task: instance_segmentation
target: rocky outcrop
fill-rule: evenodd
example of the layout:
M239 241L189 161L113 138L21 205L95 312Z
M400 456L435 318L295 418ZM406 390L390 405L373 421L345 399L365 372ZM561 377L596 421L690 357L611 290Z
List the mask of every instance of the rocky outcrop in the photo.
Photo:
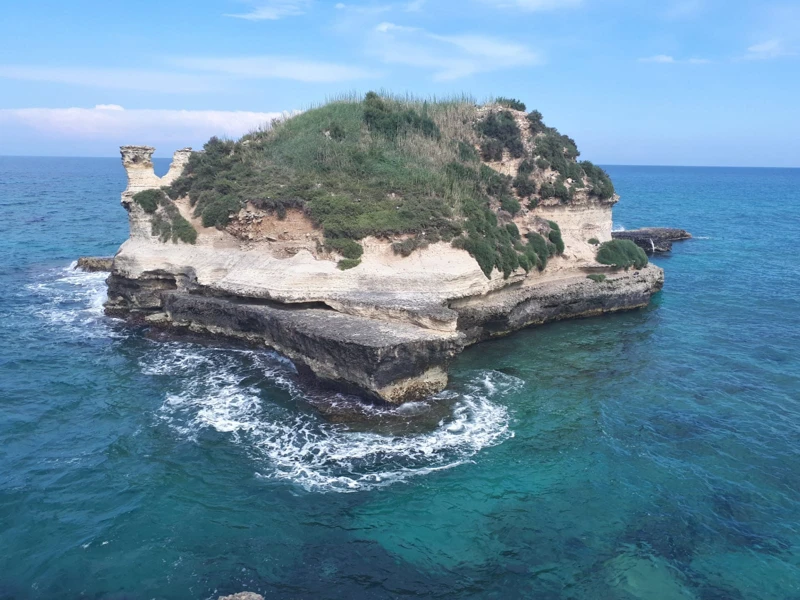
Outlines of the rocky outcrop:
M111 272L113 265L114 257L80 257L77 261L76 268L88 272Z
M225 596L220 596L217 600L264 600L264 597L262 595L251 592L242 592L231 595Z
M524 208L513 219L520 233L549 230L548 220L559 222L566 249L562 255L551 257L544 271L519 269L506 278L496 270L487 278L472 255L445 242L433 243L404 257L393 250L391 239L361 239L364 252L358 267L342 271L336 267L339 256L324 248L322 237L301 210L280 218L248 203L224 230L203 227L184 198L174 205L198 232L196 244L162 242L153 232L151 218L132 197L136 192L166 185L184 169L189 149L177 151L168 175L159 179L152 170L153 148L141 146L122 147L123 163L128 174L128 186L121 199L129 215L131 235L114 258L109 280L106 313L165 327L229 337L276 349L297 363L299 371L338 388L395 404L435 394L446 386L449 362L466 346L531 325L642 307L663 284L663 271L652 264L639 271L617 271L596 262L594 240L611 240L611 209L617 197L602 202L585 196L567 205L549 202L532 209ZM605 273L605 281L587 280L587 273Z
M672 248L672 242L688 239L692 237L690 233L682 229L670 228L657 228L652 227L633 230L615 231L611 234L613 239L626 239L632 241L649 254L670 252Z

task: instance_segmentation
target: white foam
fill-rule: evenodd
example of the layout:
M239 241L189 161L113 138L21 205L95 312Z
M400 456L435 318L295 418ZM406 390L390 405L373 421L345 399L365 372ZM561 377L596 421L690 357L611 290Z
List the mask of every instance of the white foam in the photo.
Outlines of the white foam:
M74 262L67 267L53 269L42 274L37 282L25 285L25 293L34 295L38 301L31 304L33 314L51 324L67 330L73 334L85 337L106 337L112 334L103 315L103 305L107 298L106 273L98 272L93 273L76 270Z
M282 405L263 397L263 389L244 381L253 381L254 371L263 374L265 382L288 392L292 397L303 397L303 392L294 382L291 366L276 355L263 352L215 350L173 344L161 347L143 365L145 372L168 375L181 389L168 395L158 414L179 434L196 440L202 431L211 430L230 435L231 442L244 445L255 462L258 476L291 481L309 491L326 492L349 492L386 486L466 463L483 449L502 442L510 436L508 410L494 400L521 386L522 380L493 371L476 373L460 394L449 391L427 402L410 403L397 408L371 406L370 411L399 414L407 418L426 413L436 401L452 403L452 411L428 432L399 435L354 430L343 424L326 422L316 412Z
M626 229L623 225L619 224L614 224L612 228L612 232L625 231Z

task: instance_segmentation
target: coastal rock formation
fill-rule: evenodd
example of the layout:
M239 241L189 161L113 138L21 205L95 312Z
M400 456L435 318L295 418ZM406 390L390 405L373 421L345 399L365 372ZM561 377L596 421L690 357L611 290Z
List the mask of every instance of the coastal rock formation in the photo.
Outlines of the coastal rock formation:
M113 257L80 257L77 261L76 268L89 272L111 272L113 265Z
M226 596L220 596L217 600L264 600L264 597L262 595L251 592L242 592Z
M692 238L690 233L682 229L670 228L661 228L650 227L633 230L615 231L611 235L615 239L624 239L633 241L648 254L671 252L673 242Z
M606 174L589 163L577 163L573 140L543 125L539 114L470 105L461 106L454 120L451 107L426 107L421 115L408 108L396 121L382 104L381 121L354 122L352 129L304 127L314 110L237 143L210 141L203 154L179 149L167 175L159 179L153 172L150 146L122 146L120 154L129 179L121 200L129 215L130 236L114 257L105 312L166 327L237 338L275 349L292 359L301 371L339 388L382 401L400 403L434 394L446 387L448 364L465 346L533 324L643 307L663 284L663 271L654 265L624 271L596 262L597 244L611 240L612 208L618 199ZM358 144L375 144L440 170L443 152L462 162L445 165L451 182L437 192L437 178L424 189L431 199L406 209L419 178L440 176L436 170L412 177L404 193L374 191L371 201L359 196L358 185L335 193L324 186L347 187L351 182L330 178L326 166L317 175L298 172L286 183L276 184L272 178L284 176L259 157L290 134L290 147L281 152L299 152L295 140L307 135L340 156L352 135L355 160L362 160ZM378 138L378 127L435 128L428 139L407 130ZM431 210L432 229L415 226L416 211ZM501 132L513 131L511 139L488 126L494 114L505 120ZM461 191L434 213L438 196L451 194L456 185ZM367 185L380 186L386 175L371 181L368 173L360 175ZM402 145L413 140L426 153L420 160L417 148ZM373 107L366 102L365 120Z

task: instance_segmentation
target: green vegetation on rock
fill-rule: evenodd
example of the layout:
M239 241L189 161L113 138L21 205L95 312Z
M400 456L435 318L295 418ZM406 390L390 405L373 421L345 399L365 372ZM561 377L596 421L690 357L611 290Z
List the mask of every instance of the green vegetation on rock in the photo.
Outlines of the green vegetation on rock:
M605 274L591 274L587 275L587 279L589 279L595 282L599 283L605 281L607 277Z
M590 238L588 241L589 244L594 245L596 246L600 244L599 240L596 238Z
M211 138L202 151L193 153L184 172L167 191L171 199L188 196L195 215L206 225L224 228L246 203L284 218L288 209L302 210L324 233L326 246L344 256L340 268L353 268L361 258L359 239L369 236L389 239L402 235L404 240L392 243L394 251L406 255L433 242L449 241L471 253L488 277L495 267L507 276L517 268L544 268L549 255L564 250L560 232L547 231L549 242L540 236L545 247L507 226L509 217L523 210L519 199L527 199L527 207L535 207L542 198L556 198L565 203L573 200L576 189L584 188L584 170L575 160L579 154L573 140L546 126L537 110L528 114L524 135L518 123L526 123L523 102L499 97L500 108L481 109L468 97L426 102L407 97L394 97L370 92L364 97L342 97L234 141ZM480 161L500 161L506 156L521 160L516 177L500 173ZM604 184L603 173L592 165L586 175L589 195ZM524 142L534 132L537 139Z
M638 269L644 268L648 263L648 258L644 251L633 242L629 240L619 239L615 239L601 244L596 255L596 259L599 263L621 268L627 269L631 267Z
M150 189L134 194L133 199L147 213L153 215L151 222L151 234L159 237L160 241L166 242L170 240L174 243L180 241L192 244L196 243L197 233L191 223L182 216L173 201L169 199L162 189Z
M525 111L526 107L525 103L517 99L508 98L504 97L498 97L495 101L498 105L514 110L521 111Z
M159 189L149 189L137 193L133 195L133 199L146 213L151 214L155 213L157 209L160 205L164 196L164 192Z

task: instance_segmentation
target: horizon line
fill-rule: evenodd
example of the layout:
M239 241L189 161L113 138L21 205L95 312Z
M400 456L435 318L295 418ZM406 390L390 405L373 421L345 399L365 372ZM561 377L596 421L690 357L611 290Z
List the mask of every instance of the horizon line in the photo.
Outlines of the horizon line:
M601 166L618 167L652 167L675 168L721 168L762 169L800 169L800 166L769 166L747 165L697 165L663 164L627 163L613 163L599 162L595 163ZM26 154L20 155L0 154L0 158L68 158L83 159L115 159L120 157L115 155L97 156L55 155L48 155ZM171 159L172 155L165 156L153 156L154 159Z

